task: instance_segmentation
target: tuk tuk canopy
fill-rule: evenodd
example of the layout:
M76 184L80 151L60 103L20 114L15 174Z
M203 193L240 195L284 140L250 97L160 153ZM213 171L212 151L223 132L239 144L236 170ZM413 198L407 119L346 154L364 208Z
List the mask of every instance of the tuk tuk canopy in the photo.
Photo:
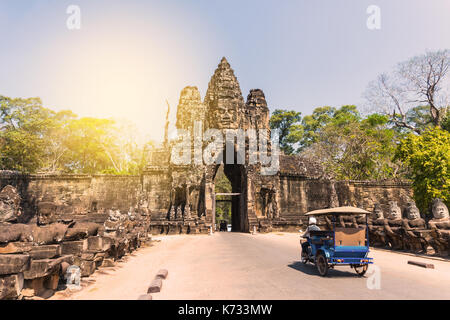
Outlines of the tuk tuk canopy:
M348 206L342 206L344 207L339 207L324 209L317 210L311 211L306 213L305 216L311 216L330 215L353 215L370 214L370 212L366 211L366 210L354 207Z

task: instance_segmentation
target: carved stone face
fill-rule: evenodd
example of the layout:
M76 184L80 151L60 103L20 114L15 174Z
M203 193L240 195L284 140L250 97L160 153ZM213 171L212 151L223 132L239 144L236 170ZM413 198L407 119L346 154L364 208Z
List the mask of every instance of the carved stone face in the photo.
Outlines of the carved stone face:
M440 199L435 199L433 200L432 211L433 215L435 219L449 219L449 211L447 207L444 202Z
M413 202L409 202L407 205L406 214L407 212L407 218L410 220L419 219L420 217L420 212L415 203Z
M401 210L399 206L398 206L396 201L389 201L389 219L395 220L396 219L401 219Z
M374 209L372 216L372 218L376 220L377 219L383 219L384 217L384 215L380 205L379 204L375 204Z
M231 105L225 101L221 98L219 98L218 104L213 112L214 112L213 116L215 127L218 129L234 129L238 128L237 109L235 106Z

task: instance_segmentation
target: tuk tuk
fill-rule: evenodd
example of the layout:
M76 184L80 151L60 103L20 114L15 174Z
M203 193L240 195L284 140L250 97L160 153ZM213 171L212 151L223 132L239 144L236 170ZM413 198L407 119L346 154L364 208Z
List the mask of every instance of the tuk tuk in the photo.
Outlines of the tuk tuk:
M300 241L301 244L307 240L306 246L307 250L302 249L301 260L304 264L311 262L315 264L320 275L326 276L329 270L336 266L347 265L354 269L359 276L363 276L366 272L369 264L373 264L373 259L368 257L369 249L368 216L369 212L359 208L346 206L312 211L304 214L309 217L316 217L324 216L331 230L309 231L309 236L306 240ZM354 227L350 227L340 224L340 216L347 216L354 217L363 215L365 219L364 225L359 225Z

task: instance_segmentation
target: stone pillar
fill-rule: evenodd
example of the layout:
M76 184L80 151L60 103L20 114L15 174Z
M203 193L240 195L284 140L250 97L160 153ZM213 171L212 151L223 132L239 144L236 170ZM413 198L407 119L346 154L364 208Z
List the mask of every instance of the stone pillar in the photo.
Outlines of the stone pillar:
M205 185L205 214L206 222L212 223L213 219L213 215L215 214L214 209L214 201L215 203L214 194L214 183L210 182L206 182Z

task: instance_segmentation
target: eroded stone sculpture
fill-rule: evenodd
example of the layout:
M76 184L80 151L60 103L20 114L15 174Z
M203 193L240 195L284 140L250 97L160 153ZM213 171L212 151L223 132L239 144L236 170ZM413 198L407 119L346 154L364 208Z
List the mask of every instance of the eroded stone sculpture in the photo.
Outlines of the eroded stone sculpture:
M16 188L10 185L7 185L1 190L0 195L0 222L15 222L20 217L22 213L20 205L21 198Z
M432 207L433 219L428 222L433 240L431 244L437 253L441 255L449 255L450 241L450 222L449 211L447 207L444 202L440 199L434 199L432 203Z
M374 206L373 213L369 220L368 226L369 228L370 243L377 246L385 246L386 244L385 222L384 214L380 204L376 203Z
M421 218L419 210L414 202L408 202L406 210L406 217L403 221L403 229L404 233L403 244L404 248L410 250L414 252L419 252L426 253L428 245L429 232L426 228L426 224L425 220Z
M402 239L401 230L403 224L401 210L396 201L389 201L389 208L388 219L385 220L385 226L386 238L387 242L391 248L396 249L403 249L403 243Z

